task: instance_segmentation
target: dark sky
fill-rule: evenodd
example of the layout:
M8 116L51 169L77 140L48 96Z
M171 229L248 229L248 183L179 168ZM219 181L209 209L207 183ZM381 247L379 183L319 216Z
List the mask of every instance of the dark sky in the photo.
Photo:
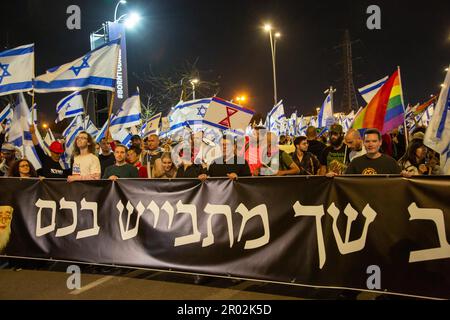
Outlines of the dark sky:
M141 85L141 91L147 90L131 73L141 74L150 64L157 72L166 73L187 61L193 62L197 57L199 70L211 70L211 78L220 78L221 89L219 96L229 100L241 92L249 93L250 105L257 111L265 114L273 106L272 69L268 35L260 28L268 20L283 34L277 45L278 97L284 100L285 112L311 113L324 99L323 91L332 84L337 88L335 104L337 111L342 90L341 50L336 48L342 41L344 30L349 29L353 44L355 87L360 87L394 72L398 64L401 68L405 103L424 101L432 93L437 93L445 75L443 69L450 63L450 0L429 0L425 2L395 1L350 1L220 0L129 0L125 6L120 6L120 14L132 9L140 12L144 19L138 28L127 33L129 84L131 88ZM71 61L89 51L89 34L100 27L103 21L112 20L116 1L108 0L82 1L20 0L3 4L7 17L2 19L0 33L0 46L10 48L31 42L35 42L36 75L40 75L48 68ZM55 117L54 104L67 93L37 94L37 101L42 110L41 117L52 123ZM66 25L66 7L75 3L81 7L81 30L67 30ZM366 26L367 14L366 9L371 3L381 7L381 30L368 30Z

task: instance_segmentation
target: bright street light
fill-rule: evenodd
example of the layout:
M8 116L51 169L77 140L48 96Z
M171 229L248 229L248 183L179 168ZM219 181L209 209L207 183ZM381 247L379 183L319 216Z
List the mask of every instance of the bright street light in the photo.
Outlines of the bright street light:
M239 104L241 105L245 103L247 99L248 98L244 95L240 95L242 96L237 96L235 99L238 103Z
M195 85L199 83L201 81L197 78L193 78L195 79L191 79L190 82L192 86L193 100L195 100Z
M48 128L48 124L47 123L43 123L42 126L42 128L47 129Z
M116 5L114 13L114 22L118 21L117 20L117 10L120 4L126 4L126 1L124 0L120 0Z
M272 33L273 27L269 24L265 24L264 26L264 30L269 33L270 47L271 47L272 61L273 76L274 96L274 105L276 105L278 101L277 96L276 72L276 39L280 37L282 35L278 32L276 32L273 38Z
M133 28L141 19L141 17L138 13L134 12L133 12L129 14L128 13L127 18L126 18L124 23L127 28Z

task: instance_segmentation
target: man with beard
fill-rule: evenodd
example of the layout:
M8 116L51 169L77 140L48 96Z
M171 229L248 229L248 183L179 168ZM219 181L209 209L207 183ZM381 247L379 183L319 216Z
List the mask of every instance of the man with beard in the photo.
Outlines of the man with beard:
M345 170L348 163L348 150L347 146L343 142L343 129L341 125L337 124L333 124L330 128L329 133L329 137L330 145L325 148L319 158L321 165L319 175L332 174L342 174Z
M11 206L5 205L0 205L0 252L1 254L6 247L10 239L11 231L11 223L12 219L13 209Z

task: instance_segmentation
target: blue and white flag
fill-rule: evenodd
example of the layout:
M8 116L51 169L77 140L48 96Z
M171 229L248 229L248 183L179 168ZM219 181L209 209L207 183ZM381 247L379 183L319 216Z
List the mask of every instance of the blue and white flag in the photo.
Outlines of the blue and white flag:
M34 91L39 92L49 92L72 91L88 89L88 88L95 89L114 91L116 82L116 73L120 44L120 38L109 42L100 47L73 61L58 67L51 68L44 74L39 76L34 79Z
M297 129L296 136L302 136L306 135L306 131L308 126L306 120L306 118L305 120L302 114L301 116L297 118Z
M9 103L0 113L0 125L4 120L11 119L12 119L13 113L13 111Z
M343 128L343 131L346 132L351 128L353 122L355 117L355 113L353 109L349 114L344 117L341 124Z
M129 130L124 128L117 132L112 132L111 135L114 140L116 140L120 141L120 143L128 147L131 145L131 141L132 135L129 131Z
M28 91L32 90L32 80L34 77L34 44L28 44L30 45L25 45L1 52L0 53L0 96L13 93Z
M17 147L23 152L23 156L27 158L33 165L36 170L41 168L41 163L38 157L35 149L33 144L31 134L29 129L31 116L30 115L30 111L27 104L22 92L20 92L14 109L13 116L9 132L7 139L11 143Z
M366 102L367 103L369 103L386 81L388 78L388 76L385 77L375 82L358 89L359 92L363 98Z
M106 135L106 130L108 126L108 121L105 121L105 122L102 127L98 132L95 138L95 140L98 144ZM111 115L110 118L110 122L113 119L114 115Z
M169 129L168 133L173 133L184 128L189 127L192 131L196 132L202 130L203 119L205 116L212 99L210 97L205 99L200 99L183 102L178 103L175 107L173 107L168 116L169 122Z
M111 133L118 132L126 128L129 128L133 126L141 124L141 106L140 102L139 91L124 101L120 109L116 113L113 117L110 124L110 129Z
M447 74L441 90L437 104L435 106L434 113L425 134L424 140L424 144L441 155L440 164L441 172L446 175L450 175L450 69Z
M65 141L66 151L69 156L72 154L73 149L76 139L76 138L81 131L85 131L84 130L82 122L77 122L71 129L69 133L65 137Z
M334 120L332 102L331 94L328 94L323 103L319 111L317 121L317 126L320 128L326 127L331 125Z
M76 91L60 100L57 104L56 109L57 117L55 123L62 121L64 119L74 117L80 115L84 113L84 105L81 93L80 91Z
M284 111L283 101L281 99L272 109L268 114L266 120L266 127L270 131L275 132L279 135L284 123L286 120L285 112Z
M30 111L23 95L23 93L19 93L16 103L14 108L13 115L9 132L8 141L18 147L24 145L32 145L31 134L29 130L29 121L31 117Z
M85 131L91 135L93 137L95 137L98 133L98 129L94 124L90 118L89 115L87 115L84 120L84 124L83 126Z
M63 138L64 137L67 137L70 131L76 126L78 126L82 124L82 117L79 115L72 119L72 120L70 123L62 133Z
M141 129L141 135L144 139L148 136L152 134L158 134L159 132L159 128L161 117L161 113L158 113L150 118L144 125Z

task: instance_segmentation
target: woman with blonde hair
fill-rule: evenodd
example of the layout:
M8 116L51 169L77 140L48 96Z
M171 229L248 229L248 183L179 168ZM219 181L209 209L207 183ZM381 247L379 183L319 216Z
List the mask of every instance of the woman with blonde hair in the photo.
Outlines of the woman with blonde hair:
M161 157L155 160L155 165L153 173L153 178L175 178L177 173L177 168L173 162L171 157L171 153L169 152L166 152L162 153Z

